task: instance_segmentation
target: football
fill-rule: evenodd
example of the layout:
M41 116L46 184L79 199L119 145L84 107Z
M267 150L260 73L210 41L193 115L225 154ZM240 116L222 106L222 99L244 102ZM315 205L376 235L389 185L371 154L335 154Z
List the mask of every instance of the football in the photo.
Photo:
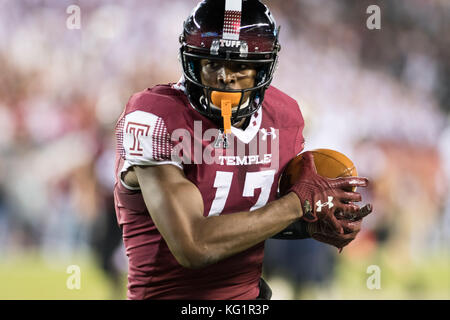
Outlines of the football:
M324 177L330 178L334 178L352 176L357 176L357 170L353 162L345 155L337 151L329 149L316 149L311 151L314 157L314 161L318 174ZM297 156L290 161L282 174L279 185L280 194L284 195L285 193L297 179L301 171L301 161L303 153ZM356 187L352 189L355 191Z

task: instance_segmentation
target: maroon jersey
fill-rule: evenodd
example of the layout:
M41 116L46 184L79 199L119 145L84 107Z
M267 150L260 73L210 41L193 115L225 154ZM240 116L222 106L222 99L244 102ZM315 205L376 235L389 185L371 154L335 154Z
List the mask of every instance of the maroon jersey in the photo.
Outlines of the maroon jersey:
M223 137L216 124L196 111L190 104L181 86L161 85L133 95L118 122L116 130L117 139L116 180L114 192L117 220L122 229L124 242L129 260L128 299L255 299L259 293L258 285L262 269L264 242L235 255L201 269L187 269L178 264L152 220L139 189L126 186L120 175L134 165L157 165L168 164L177 166L183 170L185 175L199 190L203 198L205 217L254 210L277 198L277 189L280 176L288 161L302 151L304 144L303 133L304 122L297 102L272 86L267 90L262 108L251 117L249 124L244 130L232 127L232 132L227 138L228 147L224 148Z

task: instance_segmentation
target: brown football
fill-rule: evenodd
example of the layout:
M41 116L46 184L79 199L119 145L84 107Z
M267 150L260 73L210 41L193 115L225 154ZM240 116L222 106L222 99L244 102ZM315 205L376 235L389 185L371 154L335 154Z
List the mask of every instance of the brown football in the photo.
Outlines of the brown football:
M316 149L311 151L314 157L314 161L318 174L324 177L330 178L334 178L352 176L357 176L357 171L353 162L345 155L337 151L329 149ZM279 186L281 195L284 195L287 190L296 182L301 171L301 167L300 163L303 153L297 156L290 161L284 171L280 180ZM356 187L352 189L355 191Z

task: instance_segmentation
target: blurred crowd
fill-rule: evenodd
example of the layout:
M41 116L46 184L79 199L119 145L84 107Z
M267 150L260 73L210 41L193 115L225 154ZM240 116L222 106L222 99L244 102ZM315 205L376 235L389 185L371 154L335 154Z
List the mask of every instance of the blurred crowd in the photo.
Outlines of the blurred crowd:
M103 269L114 279L127 268L120 233L115 221L112 193L115 151L114 124L132 93L160 83L176 82L181 74L178 58L178 38L184 20L197 1L188 0L106 1L0 0L0 128L0 261L24 250L37 250L46 259L64 258L81 251L95 255ZM282 45L279 65L273 84L298 100L306 121L306 149L329 148L343 152L356 163L359 174L371 178L371 186L362 196L374 204L375 212L364 221L362 233L342 254L367 257L383 247L398 258L414 261L434 252L448 252L450 241L450 200L448 193L450 182L450 38L446 35L450 26L450 2L445 0L356 1L348 0L266 0L281 28L280 40ZM333 267L338 257L334 249L311 240L295 241L270 240L267 244L265 272L269 275L280 273L300 284L310 281L322 284L333 280ZM375 3L381 8L381 30L370 30L366 27L367 7ZM80 29L67 29L67 6L76 4L81 10ZM313 260L318 268L308 268Z

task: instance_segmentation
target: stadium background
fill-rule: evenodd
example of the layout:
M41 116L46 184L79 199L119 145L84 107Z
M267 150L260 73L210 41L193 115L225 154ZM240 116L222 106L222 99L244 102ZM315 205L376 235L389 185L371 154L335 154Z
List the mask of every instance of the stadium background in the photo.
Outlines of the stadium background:
M334 249L311 240L293 241L272 240L268 242L264 273L274 292L274 299L450 299L450 127L449 120L450 102L450 2L445 0L354 1L348 0L273 0L268 3L282 29L280 63L273 84L299 100L306 120L306 149L324 147L340 150L354 160L361 175L369 177L373 183L363 196L374 204L375 212L364 221L363 230L355 241L340 254ZM115 122L131 93L162 82L176 82L181 75L177 58L178 38L183 21L197 1L187 0L110 1L0 0L0 281L0 299L125 299L126 261L114 217L112 197ZM366 8L373 3L381 7L381 30L368 30ZM67 287L69 265L80 266L82 288L73 290ZM78 5L81 10L81 29L67 29L69 5ZM374 264L381 272L381 289L370 289L367 284Z

